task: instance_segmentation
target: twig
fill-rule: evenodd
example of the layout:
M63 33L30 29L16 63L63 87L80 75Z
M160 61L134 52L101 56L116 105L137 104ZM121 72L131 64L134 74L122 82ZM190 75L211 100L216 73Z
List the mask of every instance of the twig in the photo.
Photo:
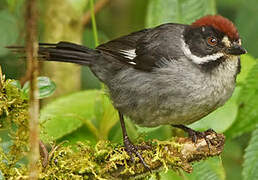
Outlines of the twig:
M100 0L95 4L94 9L94 13L96 14L111 1L109 0ZM83 26L85 26L90 22L91 18L91 12L89 9L89 11L85 13L85 14L82 18L82 22Z
M40 155L42 159L42 165L44 169L47 165L48 163L48 158L49 156L48 151L44 143L40 140L39 143Z
M37 166L39 158L39 131L38 120L39 110L38 89L37 84L38 68L37 53L38 49L37 34L37 0L26 0L26 13L25 17L26 21L26 52L28 70L27 68L27 74L30 78L30 93L29 106L30 128L30 138L29 171L29 179L34 180L38 179L38 170Z

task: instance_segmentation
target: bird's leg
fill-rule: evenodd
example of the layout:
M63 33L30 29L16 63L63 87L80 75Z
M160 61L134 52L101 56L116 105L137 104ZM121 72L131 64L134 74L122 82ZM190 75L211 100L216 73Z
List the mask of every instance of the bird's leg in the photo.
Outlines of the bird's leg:
M131 142L131 140L130 140L126 130L123 114L119 112L119 117L121 125L123 136L123 140L126 152L127 152L130 157L132 162L134 162L134 159L133 154L134 154L139 158L141 162L144 166L144 167L150 171L150 168L149 167L144 160L141 155L138 151L138 147Z
M201 138L205 139L206 142L209 148L210 143L211 144L212 144L208 138L207 139L207 135L212 134L210 133L215 133L216 135L216 133L213 129L209 129L203 132L196 131L190 128L183 125L171 125L174 127L179 128L186 132L192 140L192 142L197 143L197 140Z

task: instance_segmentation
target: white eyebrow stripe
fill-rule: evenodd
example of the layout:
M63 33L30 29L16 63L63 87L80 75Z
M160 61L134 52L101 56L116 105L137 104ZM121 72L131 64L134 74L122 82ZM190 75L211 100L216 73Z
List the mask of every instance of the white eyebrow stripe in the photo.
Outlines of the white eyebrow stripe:
M137 56L135 50L136 49L131 49L129 50L120 50L119 52L123 54L125 58L131 59L131 60L135 58Z
M222 57L223 55L224 57L224 54L219 52L220 53L216 53L212 55L208 55L203 57L199 57L191 53L191 52L188 46L184 41L185 40L181 40L182 44L182 50L187 57L191 59L194 63L198 64L202 64L210 61L214 61Z

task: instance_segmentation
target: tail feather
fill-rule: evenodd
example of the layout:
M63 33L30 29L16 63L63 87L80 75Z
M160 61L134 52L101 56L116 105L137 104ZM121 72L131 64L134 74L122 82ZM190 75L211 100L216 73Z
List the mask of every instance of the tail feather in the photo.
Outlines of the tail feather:
M88 53L87 52L92 49L87 48L87 47L72 43L68 42L60 41L62 42L60 42L57 44L41 43L40 42L39 46L54 46L58 49L68 50L72 50L77 51L84 52Z
M100 54L97 50L95 50L76 44L68 42L60 42L56 44L44 43L39 43L39 47L38 52L39 58L43 60L52 61L67 62L79 64L84 65L90 65L92 61L96 59ZM21 53L24 52L24 47L20 46L10 46L6 48L8 48L15 52Z
M46 60L51 61L55 61L66 62L75 63L83 65L90 65L91 61L95 59L98 55L99 57L99 52L96 50L91 49L84 46L78 45L73 43L65 42L60 42L56 44L40 43L39 46L39 56Z

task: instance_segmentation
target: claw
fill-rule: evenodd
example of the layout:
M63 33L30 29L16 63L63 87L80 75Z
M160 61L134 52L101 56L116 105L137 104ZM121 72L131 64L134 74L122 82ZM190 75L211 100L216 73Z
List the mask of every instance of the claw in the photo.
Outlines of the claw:
M147 170L151 172L151 170L149 166L147 165L139 151L139 149L140 146L139 147L133 144L128 137L127 135L124 139L124 143L125 149L128 154L130 157L132 162L136 162L135 161L133 154L135 154L140 160L143 165ZM146 149L146 147L141 147L143 148L140 148L141 149Z
M132 143L129 138L127 134L125 125L124 118L121 112L119 112L119 117L121 125L123 135L123 139L126 152L127 152L130 157L132 162L135 162L133 154L135 154L140 160L143 165L147 170L151 172L151 170L149 166L147 165L142 156L139 152L139 149L143 150L146 149L151 148L146 146L137 146Z

